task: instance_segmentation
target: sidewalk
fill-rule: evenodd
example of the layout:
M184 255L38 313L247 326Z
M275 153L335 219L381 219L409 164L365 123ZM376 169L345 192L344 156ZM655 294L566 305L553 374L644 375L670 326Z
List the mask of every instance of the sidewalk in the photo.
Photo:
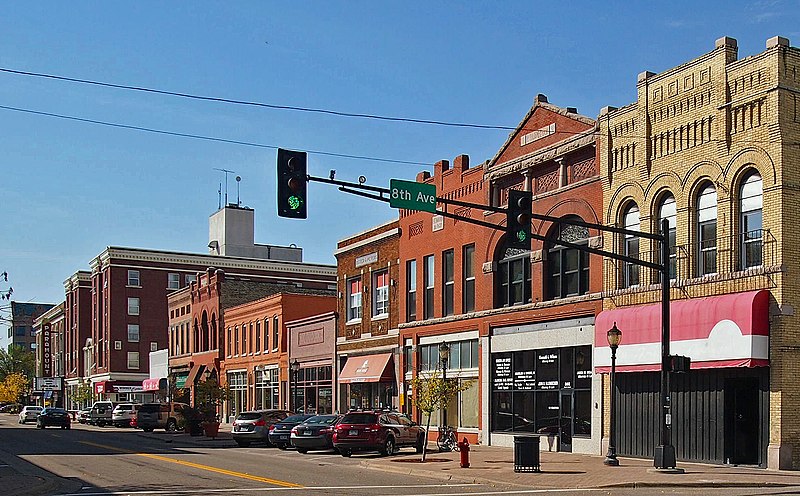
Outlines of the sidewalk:
M435 449L428 451L426 463L420 463L421 456L404 450L399 455L362 460L362 465L368 468L453 481L515 485L546 489L565 488L662 487L767 487L800 486L800 472L790 471L775 471L756 468L712 465L679 462L678 467L684 469L684 474L666 474L653 471L652 459L620 458L620 467L610 467L603 464L604 456L595 456L567 453L541 452L541 473L514 473L513 448L486 446L470 446L470 457L471 467L464 469L459 466L460 452L440 453Z
M138 431L137 435L144 438L159 440L169 443L173 442L173 440L199 446L218 446L222 447L235 446L231 433L232 428L232 424L228 423L221 423L219 429L217 438L209 438L204 435L196 436L191 436L182 431L172 432L172 433L161 430L150 432Z

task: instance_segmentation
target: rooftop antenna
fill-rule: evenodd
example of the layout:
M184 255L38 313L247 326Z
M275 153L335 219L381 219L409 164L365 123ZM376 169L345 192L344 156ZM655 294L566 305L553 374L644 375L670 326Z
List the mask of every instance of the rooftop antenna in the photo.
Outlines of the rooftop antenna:
M218 210L221 209L222 195L222 184L220 181L219 185L218 194Z
M221 171L225 173L225 204L227 207L228 203L228 174L231 173L236 173L233 171L220 168L213 168L213 170L216 170Z
M240 192L239 188L241 180L241 177L237 175L235 179L237 183L237 206L241 206L240 196Z

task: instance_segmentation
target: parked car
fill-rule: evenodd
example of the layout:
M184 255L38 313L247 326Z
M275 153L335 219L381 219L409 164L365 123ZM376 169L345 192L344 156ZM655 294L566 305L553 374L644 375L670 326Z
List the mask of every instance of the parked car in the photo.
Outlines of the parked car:
M136 415L136 421L137 427L142 429L146 432L151 432L155 429L164 429L169 432L173 432L177 430L179 422L183 420L182 410L189 405L182 403L147 403L140 406Z
M46 428L48 426L55 426L60 427L63 429L70 429L71 425L70 414L65 410L61 408L48 407L43 409L37 418L37 428L42 429Z
M324 450L333 449L333 434L337 423L342 417L342 415L318 415L310 418L292 429L290 437L291 445L295 447L299 453L305 453L311 450Z
M116 405L112 412L112 422L115 427L131 427L131 419L135 418L138 410L141 405L140 404L126 403Z
M269 430L274 424L287 418L291 414L288 411L271 409L273 410L260 410L240 413L236 418L233 424L231 433L234 441L241 447L247 447L253 442L263 442L269 445Z
M112 423L112 414L114 407L114 403L110 401L96 401L91 408L88 423L99 427L103 427Z
M29 421L33 421L35 422L39 414L44 408L40 406L24 406L19 414L19 418L18 423L24 424Z
M21 410L23 408L21 404L13 403L11 404L7 404L1 407L0 408L0 413L18 414Z
M78 422L82 424L86 424L88 423L91 411L91 407L87 407L78 411L77 418Z
M348 457L355 451L378 451L384 456L394 454L399 447L414 447L418 453L422 452L425 439L425 430L406 416L398 413L370 412L351 412L345 415L336 426L333 438L333 445L343 456Z
M279 422L272 425L269 429L269 443L281 449L287 449L290 445L291 442L290 437L292 428L315 415L309 414L296 414L285 418Z

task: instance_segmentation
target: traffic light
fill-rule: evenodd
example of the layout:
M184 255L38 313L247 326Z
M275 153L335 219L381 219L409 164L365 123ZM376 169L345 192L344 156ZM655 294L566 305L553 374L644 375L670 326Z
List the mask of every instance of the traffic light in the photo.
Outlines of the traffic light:
M306 152L286 150L279 148L277 156L277 191L278 217L307 219L307 156Z
M528 191L512 190L508 190L508 197L507 220L506 228L507 238L507 246L527 250L531 250L531 225L532 203L532 193Z

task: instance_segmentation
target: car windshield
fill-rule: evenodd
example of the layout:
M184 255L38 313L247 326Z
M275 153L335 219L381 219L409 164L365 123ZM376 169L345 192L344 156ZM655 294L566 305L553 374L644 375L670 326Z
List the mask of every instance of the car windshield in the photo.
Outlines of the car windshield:
M310 424L324 424L331 425L335 423L339 416L336 415L318 415L320 416L315 416L308 419L303 423Z
M346 424L373 424L377 422L377 415L373 413L352 413L344 416L341 423Z
M261 418L262 414L258 412L244 412L240 414L239 414L237 418L237 420L257 420L257 419Z
M29 411L39 411L43 410L43 408L38 406L28 406L24 408Z
M307 419L311 417L310 415L305 415L301 414L299 415L295 415L288 417L281 422L290 423L300 423Z
M140 412L149 413L155 413L160 411L160 404L143 404L139 409Z
M59 408L48 408L45 410L43 410L43 413L54 414L52 413L59 414L66 414L66 410Z

